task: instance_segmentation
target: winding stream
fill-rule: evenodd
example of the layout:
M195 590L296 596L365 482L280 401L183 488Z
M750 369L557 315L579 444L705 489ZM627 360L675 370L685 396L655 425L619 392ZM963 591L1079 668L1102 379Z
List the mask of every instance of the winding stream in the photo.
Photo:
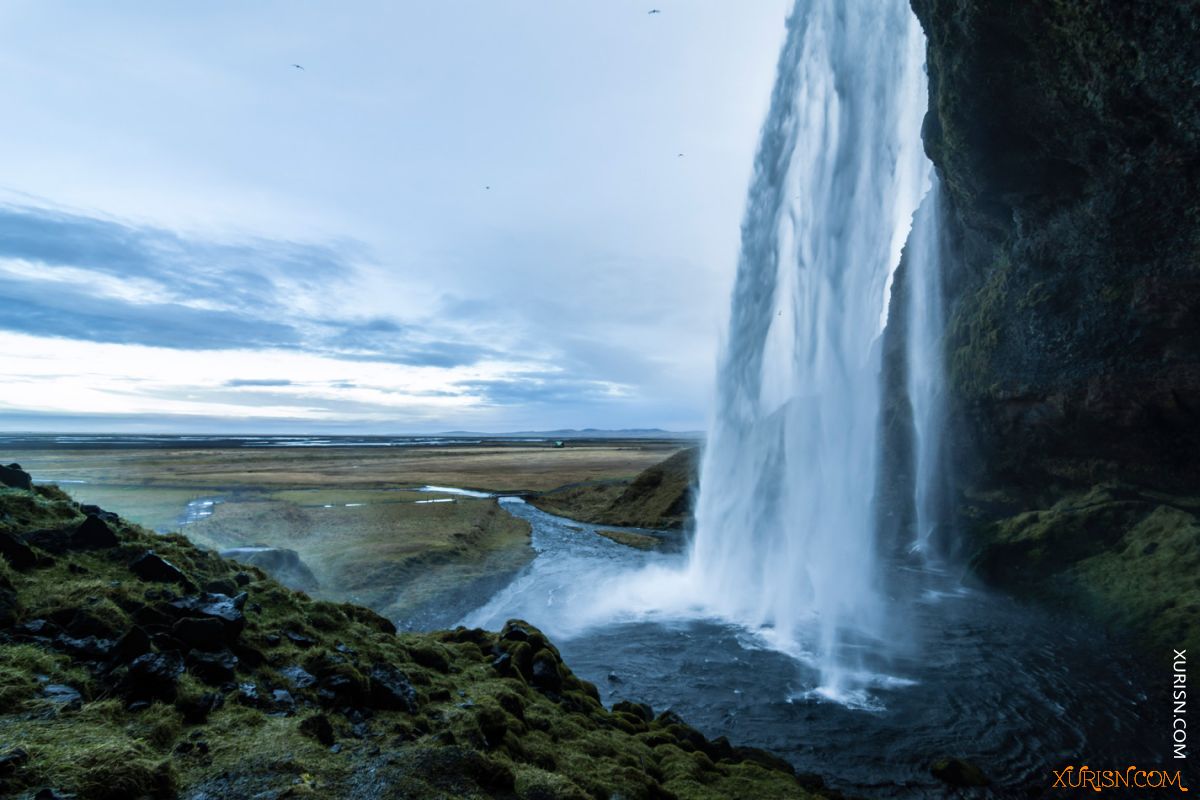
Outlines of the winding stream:
M1148 683L1093 629L1050 618L998 595L962 588L954 577L935 573L922 576L930 588L916 602L912 614L917 639L898 658L861 660L870 695L851 703L831 702L813 691L820 685L819 663L801 653L785 654L770 648L770 631L750 631L683 609L671 616L639 612L629 598L613 597L632 575L676 568L685 555L641 552L594 534L596 527L552 516L514 498L502 498L506 510L531 522L536 559L461 623L495 629L510 617L522 617L551 634L574 672L596 683L606 704L627 698L650 703L657 712L671 707L707 735L771 749L792 761L799 771L821 773L833 787L865 797L959 797L928 775L929 762L946 754L978 762L1005 797L1018 787L1050 789L1051 769L1069 764L1118 765L1158 763L1167 746L1164 732L1151 727L1140 712Z

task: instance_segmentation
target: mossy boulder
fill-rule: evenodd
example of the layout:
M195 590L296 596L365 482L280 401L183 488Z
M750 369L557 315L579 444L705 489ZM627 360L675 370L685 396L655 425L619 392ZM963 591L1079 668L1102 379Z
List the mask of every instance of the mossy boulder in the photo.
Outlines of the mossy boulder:
M1130 635L1138 642L1158 648L1200 646L1200 500L1140 492L1127 486L1104 484L1078 494L1068 494L1048 508L1026 512L977 526L974 533L973 571L989 583L1089 613L1114 632Z

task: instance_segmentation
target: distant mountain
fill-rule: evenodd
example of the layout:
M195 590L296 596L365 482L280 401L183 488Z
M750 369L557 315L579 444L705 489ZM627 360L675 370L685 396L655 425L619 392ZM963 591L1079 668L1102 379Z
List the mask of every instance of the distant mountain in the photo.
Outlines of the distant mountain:
M692 440L702 438L704 434L700 431L670 431L658 428L638 429L608 429L586 428L584 429L562 429L542 431L520 431L500 433L484 433L472 431L451 431L431 435L445 437L509 438L520 437L529 437L567 439L671 439Z

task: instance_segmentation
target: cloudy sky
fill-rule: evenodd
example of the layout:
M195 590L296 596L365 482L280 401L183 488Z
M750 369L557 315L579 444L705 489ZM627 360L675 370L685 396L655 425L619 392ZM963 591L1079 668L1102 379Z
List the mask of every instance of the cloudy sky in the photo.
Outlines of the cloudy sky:
M5 119L0 164L0 430L345 431L517 430L568 427L703 428L758 128L766 109L788 1L711 0L413 0L390 2L59 3L52 0L10 0L0 6L0 99Z

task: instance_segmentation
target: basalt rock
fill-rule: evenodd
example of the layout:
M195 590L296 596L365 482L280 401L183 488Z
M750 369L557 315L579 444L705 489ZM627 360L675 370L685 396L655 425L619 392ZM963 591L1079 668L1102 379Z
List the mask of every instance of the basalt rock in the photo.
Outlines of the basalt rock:
M130 569L136 575L146 581L184 584L188 583L187 577L176 566L152 551L147 551L130 563Z
M19 619L21 615L22 608L17 594L14 590L6 588L0 588L0 628L5 628L13 626Z
M118 543L117 537L106 521L95 515L89 515L72 533L70 539L70 546L74 549L99 549L115 547Z
M334 732L329 719L323 714L315 714L301 720L298 725L300 732L327 747L334 744Z
M130 664L121 688L129 699L136 701L174 701L177 691L177 681L184 671L184 664L181 657L174 653L154 653L138 657Z
M207 684L217 686L233 681L236 676L236 671L239 661L236 655L228 650L222 650L218 652L207 652L199 650L192 650L185 658L188 671Z
M930 102L923 128L924 147L937 168L943 198L941 278L948 310L944 346L949 419L943 424L953 443L947 471L956 482L946 507L960 512L955 523L971 558L994 547L1005 520L1053 508L1063 499L1102 484L1125 483L1190 512L1200 474L1200 249L1200 103L1196 3L1129 3L1122 0L1082 0L1076 3L1014 3L1007 0L911 0L926 33ZM885 342L884 473L903 475L912 455L904 452L906 416L901 302L907 290L904 265L896 274ZM1113 506L1103 529L1057 530L1055 552L1039 549L1040 559L1069 572L1079 553L1123 555L1127 536L1147 512L1131 506L1122 511ZM986 557L990 580L1003 586L1030 585L1019 562ZM1179 580L1145 583L1137 603L1166 605ZM1089 607L1118 616L1130 595L1089 592ZM1180 622L1189 642L1200 632L1200 613ZM903 509L892 511L901 528L909 520ZM1188 570L1192 557L1186 556L1173 569ZM895 487L880 487L886 505Z
M224 648L227 642L226 635L226 628L221 620L209 617L205 618L186 617L175 622L172 631L174 637L189 647L207 651L215 651Z
M244 593L231 597L226 595L206 593L173 600L169 605L180 616L214 620L222 625L227 639L235 640L245 627L246 622L243 610L248 596Z
M370 672L370 695L372 704L379 708L401 710L410 713L417 713L417 693L407 675L395 667L388 665L376 665Z
M20 571L33 568L37 563L37 556L27 544L9 533L0 531L0 555L15 569Z
M81 512L89 516L95 516L107 523L114 523L118 521L119 517L116 513L104 510L100 506L92 504L83 504L79 506Z
M28 490L32 489L32 480L30 474L21 469L20 465L15 462L6 466L0 464L0 484L7 487Z

